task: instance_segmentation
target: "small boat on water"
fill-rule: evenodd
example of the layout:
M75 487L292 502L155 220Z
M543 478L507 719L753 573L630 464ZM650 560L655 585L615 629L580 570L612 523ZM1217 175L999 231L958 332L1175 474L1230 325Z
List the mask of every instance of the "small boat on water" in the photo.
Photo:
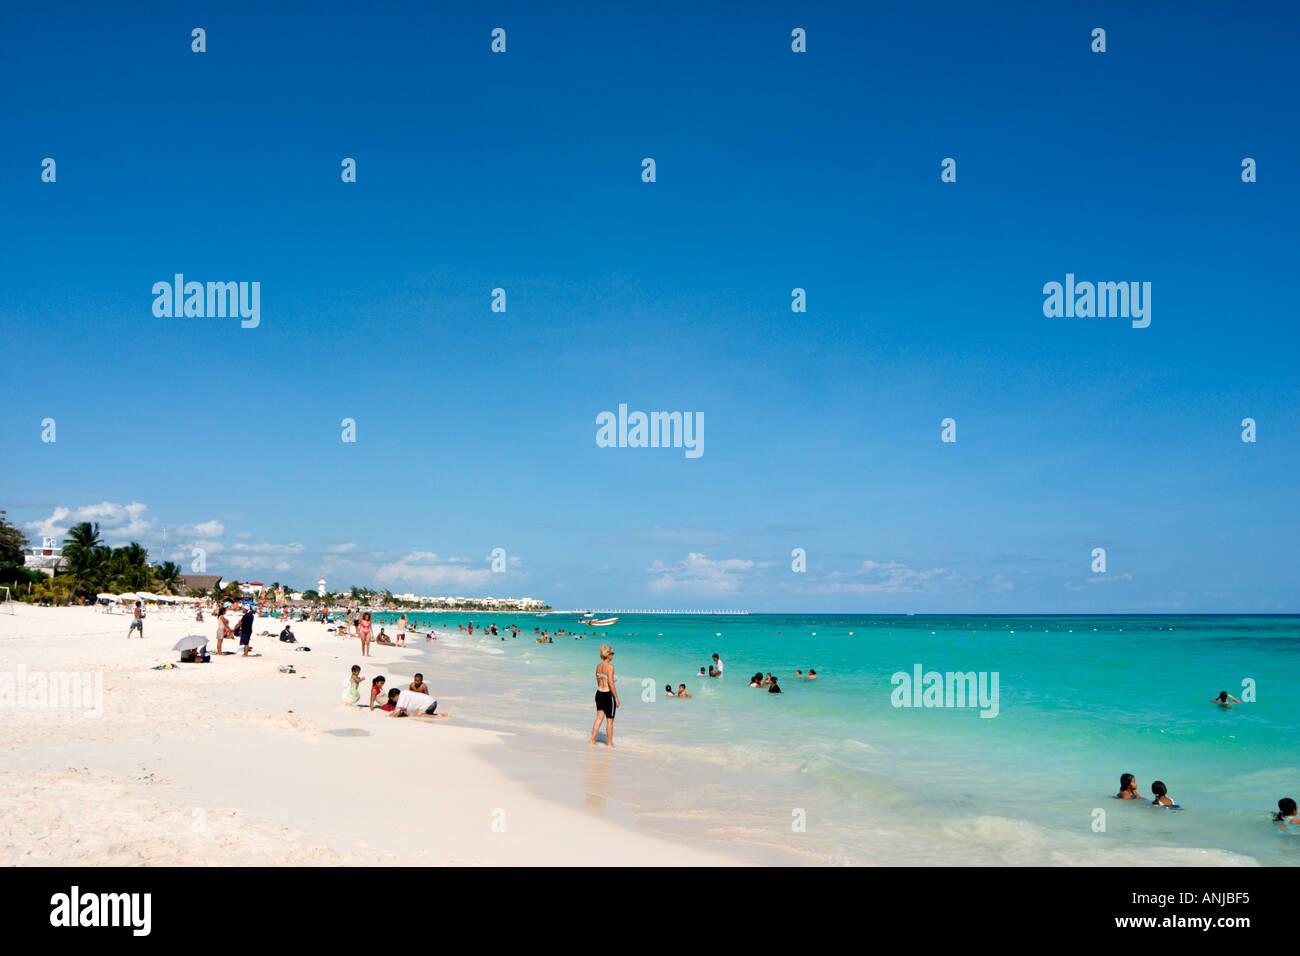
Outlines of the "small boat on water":
M585 626L608 626L616 623L620 619L616 617L600 619L588 616L580 619L579 623Z

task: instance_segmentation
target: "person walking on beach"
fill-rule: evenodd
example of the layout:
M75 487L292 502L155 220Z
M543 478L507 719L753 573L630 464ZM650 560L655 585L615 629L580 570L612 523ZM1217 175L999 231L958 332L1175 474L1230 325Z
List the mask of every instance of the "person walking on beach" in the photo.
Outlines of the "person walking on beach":
M610 645L603 644L600 649L600 661L596 669L596 687L595 702L597 713L592 729L590 743L594 745L601 723L607 721L606 730L606 743L609 748L613 749L613 725L617 706L620 704L615 683L615 674L612 659L614 652Z
M247 657L251 649L251 640L255 617L253 609L250 605L241 618L238 626L239 640L240 645L243 651L243 656Z
M367 611L361 618L359 622L358 627L362 645L362 656L370 656L369 651L371 640L372 627L371 620L371 614Z
M128 630L127 639L130 639L133 631L139 630L141 639L143 639L143 619L145 615L142 602L138 599L135 603L133 615L133 619Z

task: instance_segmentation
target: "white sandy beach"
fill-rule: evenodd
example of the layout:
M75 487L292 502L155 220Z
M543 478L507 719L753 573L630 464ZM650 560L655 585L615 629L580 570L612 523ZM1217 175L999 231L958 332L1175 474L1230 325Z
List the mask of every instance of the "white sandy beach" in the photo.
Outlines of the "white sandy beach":
M27 699L0 701L0 865L595 865L728 865L757 861L753 854L721 842L667 837L636 826L603 791L635 753L578 745L563 752L564 772L586 784L583 806L552 802L500 766L509 757L503 734L457 725L457 717L473 717L472 694L460 699L439 694L436 642L431 663L424 650L378 647L373 658L361 658L359 641L341 639L314 622L293 625L305 653L272 637L253 637L258 657L223 656L208 663L155 671L154 665L179 660L171 645L188 633L214 634L213 621L146 619L145 639L125 639L129 618L89 608L46 608L18 605L12 615L0 613L0 677L27 682ZM422 669L449 720L399 719L340 703L341 686L352 663L368 677L384 672L390 687L403 686ZM102 714L86 699L79 708L41 706L32 698L32 680L58 672L102 680ZM255 631L280 631L277 620L258 618ZM294 664L297 674L279 673L280 664Z

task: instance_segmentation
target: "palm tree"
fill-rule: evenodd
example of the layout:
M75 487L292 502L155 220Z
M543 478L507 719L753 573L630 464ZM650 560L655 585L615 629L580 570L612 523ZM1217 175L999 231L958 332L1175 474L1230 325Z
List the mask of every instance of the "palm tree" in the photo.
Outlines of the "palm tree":
M175 593L175 589L179 586L180 570L178 565L170 561L164 561L154 569L154 575L158 588L166 593Z
M82 522L71 528L66 535L62 553L74 574L89 567L94 553L101 544L98 523Z
M67 564L74 591L80 593L92 592L102 584L110 555L110 549L101 542L98 523L82 522L70 528L65 538L62 555Z
M147 566L148 554L147 550L137 542L132 541L126 546L118 550L123 556L128 567L139 568Z

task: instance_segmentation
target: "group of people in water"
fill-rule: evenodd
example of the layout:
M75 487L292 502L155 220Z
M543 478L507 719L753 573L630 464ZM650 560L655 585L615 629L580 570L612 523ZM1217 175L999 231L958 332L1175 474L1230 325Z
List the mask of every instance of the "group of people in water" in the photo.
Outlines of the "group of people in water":
M1285 797L1278 800L1278 810L1273 816L1273 821L1282 829L1300 828L1300 816L1297 812L1297 805L1294 799ZM1128 800L1143 800L1147 799L1138 791L1138 782L1133 773L1122 773L1120 779L1120 788L1116 798ZM1157 780L1151 783L1151 791L1154 798L1150 801L1151 805L1173 809L1181 809L1180 805L1169 795L1165 782Z
M1278 802L1278 810L1273 816L1273 820L1280 829L1300 829L1300 817L1297 813L1297 804L1293 798L1281 798ZM1116 798L1126 800L1143 800L1147 799L1139 792L1138 783L1134 773L1121 773L1119 789ZM1171 809L1182 809L1180 805L1169 795L1167 785L1162 781L1156 780L1151 783L1152 805ZM1230 709L1234 703L1239 704L1243 702L1226 691L1222 691L1211 701L1225 709Z

